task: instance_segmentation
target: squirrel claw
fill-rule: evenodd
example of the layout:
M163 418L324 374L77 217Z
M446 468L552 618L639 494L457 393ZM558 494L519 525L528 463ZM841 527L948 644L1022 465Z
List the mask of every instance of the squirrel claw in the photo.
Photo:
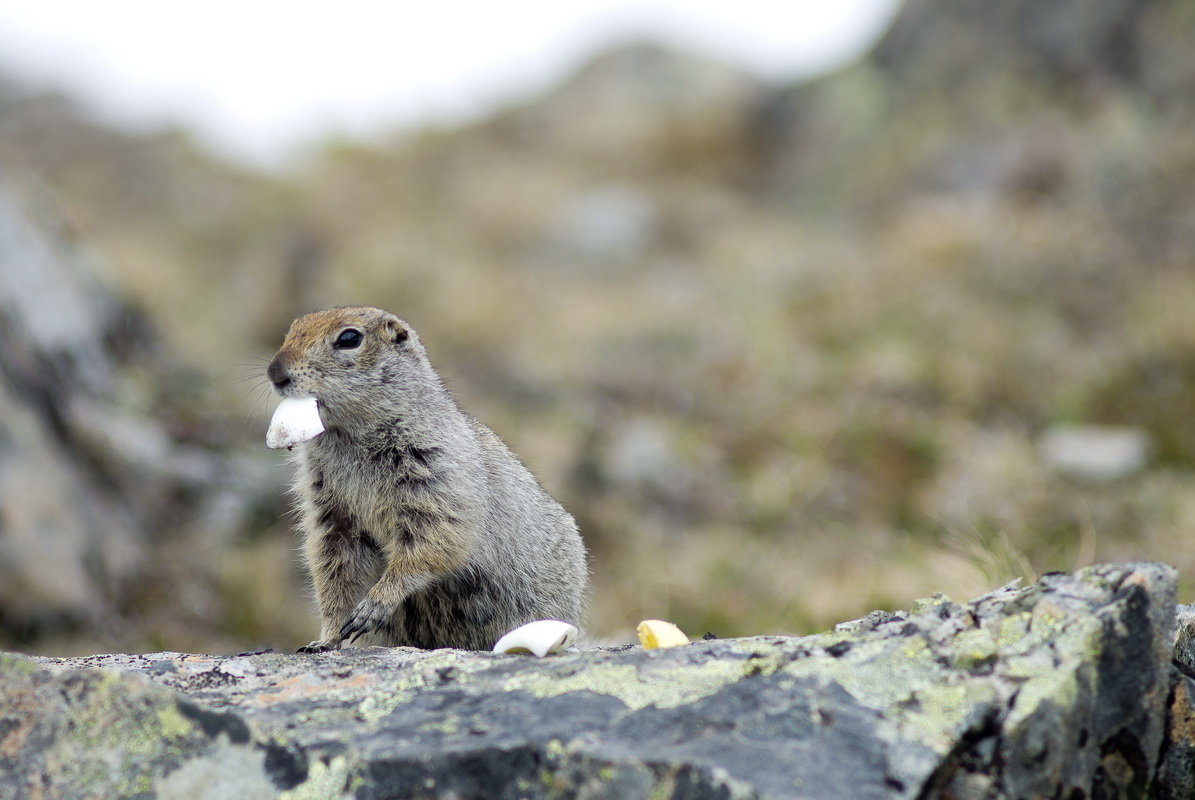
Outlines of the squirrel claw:
M339 644L327 641L315 640L304 646L299 648L296 652L302 654L314 654L332 651L339 649Z
M379 630L390 613L379 602L366 598L359 603L338 633L339 637L352 643L362 636Z

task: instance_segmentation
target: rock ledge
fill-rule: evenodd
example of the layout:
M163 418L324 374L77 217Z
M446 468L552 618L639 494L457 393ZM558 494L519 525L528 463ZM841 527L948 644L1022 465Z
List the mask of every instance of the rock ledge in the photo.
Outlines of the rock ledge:
M365 648L312 656L269 653L225 657L166 653L58 659L0 655L0 797L493 798L904 798L1103 797L1174 796L1195 750L1195 737L1181 738L1195 684L1173 665L1176 575L1163 564L1099 565L1072 575L1053 574L1028 587L1008 586L961 606L939 596L919 603L908 613L877 612L823 634L799 638L772 636L704 641L671 650L645 651L637 647L589 649L543 660L462 651ZM1180 651L1191 646L1195 614L1179 614Z

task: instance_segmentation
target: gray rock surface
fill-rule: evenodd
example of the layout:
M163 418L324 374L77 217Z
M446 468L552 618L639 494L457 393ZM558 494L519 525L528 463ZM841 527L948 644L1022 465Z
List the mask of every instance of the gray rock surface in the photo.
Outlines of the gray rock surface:
M263 455L254 460L214 446L211 420L187 406L200 391L176 356L167 352L147 316L103 280L94 258L57 219L48 202L37 203L38 192L19 193L12 182L0 181L0 384L0 627L9 636L80 627L109 632L119 627L120 608L161 559L157 549L180 530L203 531L208 544L240 533L264 496L274 505L285 473L272 473Z
M1167 724L1176 574L1165 565L1100 565L1072 575L1051 574L1029 587L1009 586L962 605L937 596L904 613L877 612L816 636L701 641L671 650L645 651L637 647L588 649L542 660L462 651L365 648L312 656L267 653L225 657L168 653L52 659L8 655L0 659L0 798L59 797L650 798L887 798L1140 797L1152 783Z
M875 57L883 66L903 72L912 68L948 81L957 76L957 71L964 68L976 73L1013 65L1018 69L1033 69L1058 79L1089 79L1095 76L1110 76L1119 79L1135 78L1141 65L1141 31L1156 0L1104 0L1093 5L1082 0L1059 0L1053 3L1033 3L1032 0L1007 0L1001 4L984 3L981 0L963 0L950 3L935 0L907 0L892 29L877 48ZM955 67L956 75L952 76L944 67Z
M1175 800L1195 797L1195 606L1185 605L1178 607L1175 626L1173 664L1171 678L1171 689L1162 756L1159 764L1154 795L1159 800Z
M100 288L81 254L64 255L68 248L35 228L12 193L0 190L0 333L6 345L0 349L0 482L0 604L18 624L37 624L39 616L62 615L89 618L111 600L100 586L121 583L140 566L143 556L132 515L105 496L107 490L95 461L77 452L79 438L74 435L76 416L97 417L88 410L109 401L119 362L105 348L105 342L137 343L138 337L132 330L145 320L124 316L114 296Z

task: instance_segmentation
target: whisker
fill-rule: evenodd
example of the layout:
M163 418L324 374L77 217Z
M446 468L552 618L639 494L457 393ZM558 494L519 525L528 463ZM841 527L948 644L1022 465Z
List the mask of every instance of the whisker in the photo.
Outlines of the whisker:
M243 400L248 398L255 393L257 393L263 389L267 389L266 382L264 381L258 381L245 389L244 393L242 395Z
M267 407L269 399L272 393L270 389L268 380L263 379L262 381L249 388L246 392L246 396L253 392L257 392L257 399L253 401L246 415L245 421L247 425L258 414L259 409L263 410Z
M247 349L241 348L238 353L241 357L250 359L256 363L268 363L272 358L272 352L266 352L259 349Z

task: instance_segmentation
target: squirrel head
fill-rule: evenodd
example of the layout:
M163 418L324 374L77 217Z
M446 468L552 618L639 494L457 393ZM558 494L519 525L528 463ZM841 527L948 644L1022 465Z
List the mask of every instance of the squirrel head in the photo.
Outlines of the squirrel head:
M322 416L330 426L351 427L394 412L403 398L430 384L438 384L416 332L398 317L381 309L366 307L343 307L303 315L293 322L282 345L268 366L267 375L278 393L285 397L314 396L319 402Z

